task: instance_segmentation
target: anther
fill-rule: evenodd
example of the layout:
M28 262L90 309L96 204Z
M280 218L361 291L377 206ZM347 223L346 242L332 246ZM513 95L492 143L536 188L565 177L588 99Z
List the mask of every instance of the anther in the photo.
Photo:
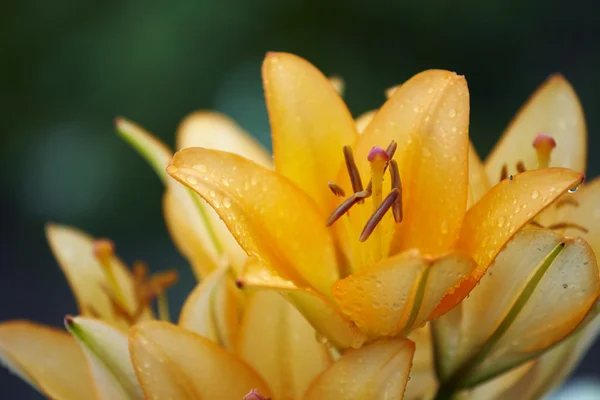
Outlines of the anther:
M367 222L360 236L359 241L362 242L366 241L373 232L383 217L389 210L397 199L399 194L398 190L394 188L382 202L377 209L371 216Z
M391 160L390 163L391 188L392 190L396 189L398 191L398 195L392 206L392 210L395 222L399 223L403 220L402 203L402 187L400 178L398 165L395 160Z
M339 205L332 213L329 217L326 222L326 226L331 226L357 203L361 201L370 196L370 194L366 191L360 191L352 195Z
M524 163L521 161L520 161L516 164L516 168L519 173L527 172L526 171L526 169Z
M500 181L501 181L505 180L508 176L508 168L506 164L505 163L502 167L500 177Z
M93 244L93 249L94 255L99 262L101 263L104 268L110 268L110 264L111 258L114 254L115 248L114 244L111 240L107 239L97 239Z
M550 157L552 150L556 147L556 143L552 136L542 133L536 134L536 136L532 144L535 149L536 149L538 161L538 168L548 168L550 161Z
M561 223L556 223L549 226L547 228L552 230L561 229L573 228L581 231L584 233L588 233L589 231L588 229L576 223L563 222Z
M342 187L335 183L330 181L329 183L328 181L328 185L330 189L335 196L341 197L345 197L346 195L344 190Z
M566 205L571 205L575 207L579 207L579 203L574 197L570 196L564 196L557 201L556 200L555 207L557 209Z
M353 191L354 192L362 192L363 188L362 182L358 168L355 162L352 150L350 146L344 146L343 151L346 165L349 175Z

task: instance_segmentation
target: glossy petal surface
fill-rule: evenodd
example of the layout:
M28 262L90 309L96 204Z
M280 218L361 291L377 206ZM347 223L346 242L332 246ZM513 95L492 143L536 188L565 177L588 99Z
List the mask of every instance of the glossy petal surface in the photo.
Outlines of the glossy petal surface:
M181 311L179 326L201 335L230 350L233 350L238 322L238 300L232 282L228 280L226 275L228 271L226 268L221 268L208 276L196 287L188 297Z
M143 395L134 372L129 355L127 337L124 333L99 320L81 317L68 317L65 321L66 327L80 345L83 352L86 356L99 400L143 399Z
M128 323L124 320L114 311L112 303L106 291L109 286L103 267L95 257L93 247L94 238L80 231L70 227L50 224L46 229L46 235L53 253L70 284L82 315L97 316L101 319L120 327L127 327ZM111 257L111 267L121 292L126 302L125 306L133 313L137 305L137 301L134 291L133 281L130 272L118 257ZM151 318L151 314L149 310L142 315L142 319Z
M404 221L397 227L391 251L396 252L412 248L419 248L426 254L440 255L456 242L466 206L468 190L468 145L469 95L465 79L451 72L438 70L430 70L418 74L402 85L382 107L359 138L355 150L355 157L364 180L370 176L370 167L366 157L373 146L385 147L393 140L397 142L398 147L394 157L398 162L403 188L403 199Z
M414 344L406 339L394 339L392 340L382 340L355 350L348 351L327 370L315 380L305 395L305 400L327 400L331 399L350 400L401 399L403 395L408 378L414 351Z
M512 179L506 179L496 185L476 204L468 211L462 227L459 248L473 257L477 266L472 278L464 281L460 288L444 299L436 311L436 315L441 315L451 309L466 296L485 272L488 266L504 245L519 229L533 218L542 210L569 189L577 186L583 178L582 174L561 168L551 168L540 170L530 171L517 175Z
M294 55L285 53L269 53L264 61L262 70L265 94L271 127L275 168L277 172L290 179L315 200L324 216L331 212L331 203L332 197L327 186L327 181L335 181L343 160L342 147L353 144L357 136L353 118L340 96L322 73L307 61Z
M486 170L492 183L498 182L502 167L506 163L510 175L516 173L516 164L521 160L529 171L538 167L536 152L532 145L534 139L538 133L544 133L553 137L556 142L557 146L552 153L550 166L558 166L575 170L581 172L585 171L587 146L585 119L581 105L577 96L570 84L561 75L554 75L549 78L532 96L522 108L511 123L496 146L485 161Z
M460 306L433 322L439 350L441 370L444 377L452 376L463 364L477 365L463 378L465 385L470 385L503 371L537 355L573 331L583 319L600 294L600 281L595 257L590 247L582 239L566 239L552 231L536 229L526 229L518 233L498 256L486 274Z
M259 373L269 384L275 398L283 400L301 399L311 381L331 364L331 359L327 347L317 341L314 329L294 307L278 293L271 291L259 291L253 295L247 304L244 314L236 353Z
M279 276L254 259L250 259L239 281L244 287L274 290L280 293L290 301L296 308L310 323L320 335L329 340L332 345L341 349L352 347L360 347L366 339L356 326L338 309L332 301L308 288L297 287L294 283Z
M76 400L82 398L94 399L95 395L85 357L75 340L64 331L24 321L14 321L0 324L0 363L34 387L42 393L53 399Z
M132 329L129 340L129 345L134 368L147 398L166 399L174 398L179 399L242 399L251 389L256 388L265 396L270 396L270 392L265 382L247 365L230 353L224 350L210 340L183 329L167 323L154 321L137 325Z
M174 177L201 195L216 210L240 244L249 255L256 255L281 275L303 285L309 284L327 296L331 285L338 277L334 245L320 214L311 200L291 182L283 177L235 154L199 148L181 150L176 154L168 171Z
M444 296L473 271L474 265L470 258L457 254L452 254L436 259L424 258L417 250L411 250L384 260L375 266L365 269L334 284L332 291L335 299L345 313L367 336L375 338L384 335L406 334L414 327L422 325Z

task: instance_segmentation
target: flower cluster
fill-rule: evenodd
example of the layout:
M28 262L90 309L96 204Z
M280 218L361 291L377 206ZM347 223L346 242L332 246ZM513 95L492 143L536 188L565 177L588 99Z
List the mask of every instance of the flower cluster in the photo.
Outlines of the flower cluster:
M288 53L269 53L262 71L273 142L273 157L228 118L208 111L189 115L179 127L176 154L150 134L127 120L116 119L117 131L150 163L164 184L164 218L173 239L200 281L182 308L177 324L168 323L165 291L176 282L176 274L168 271L150 276L141 262L129 269L120 261L110 240L93 238L70 227L48 226L48 241L75 294L81 315L64 319L67 332L22 321L0 323L0 361L37 389L52 399L361 399L538 398L564 380L600 330L597 305L600 294L600 274L594 250L600 251L600 179L582 186L586 155L586 130L582 108L571 86L560 75L549 78L522 108L484 163L469 142L469 93L465 78L448 71L430 69L387 91L386 104L354 120L342 100L340 79L328 79L307 61ZM150 307L156 298L158 317Z

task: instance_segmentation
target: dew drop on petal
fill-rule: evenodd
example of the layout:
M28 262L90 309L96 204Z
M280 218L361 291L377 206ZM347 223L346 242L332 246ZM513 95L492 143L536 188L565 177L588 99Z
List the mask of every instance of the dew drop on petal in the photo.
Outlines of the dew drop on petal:
M450 118L454 118L456 115L456 110L452 108L451 108L448 113L448 115Z
M506 220L505 217L501 216L502 217L499 217L497 222L498 226L499 227L503 227L505 223Z
M539 192L538 190L533 190L531 193L531 198L534 199L538 198L540 193Z
M224 207L226 208L230 208L232 204L231 200L227 197L224 197L222 202Z

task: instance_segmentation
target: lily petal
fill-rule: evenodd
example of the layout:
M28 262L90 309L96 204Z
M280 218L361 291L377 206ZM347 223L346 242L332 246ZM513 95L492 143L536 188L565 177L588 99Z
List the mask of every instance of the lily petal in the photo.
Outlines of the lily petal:
M311 200L291 182L283 177L235 154L200 148L183 149L176 154L168 171L174 177L198 193L216 210L240 244L249 255L257 255L270 267L286 278L291 279L303 285L310 285L325 295L330 296L329 288L338 277L334 245L320 214Z
M412 331L408 338L415 343L415 351L411 370L409 380L407 384L403 399L406 400L417 400L433 398L437 386L437 382L434 371L433 356L431 338L430 325L428 324L423 327Z
M570 204L565 204L560 207L559 221L553 221L556 222L565 221L577 224L588 229L588 233L580 230L571 228L566 230L564 234L567 236L574 237L580 236L586 240L594 250L597 255L600 255L600 178L597 178L592 181L583 185L577 192L572 195L578 205Z
M583 239L566 239L553 231L529 228L521 231L510 241L491 266L488 273L473 290L468 298L462 301L460 306L433 322L436 343L439 347L438 364L442 379L448 379L460 369L462 384L466 387L470 387L538 355L571 333L582 321L600 294L600 281L597 264L592 250ZM465 365L470 366L467 373L462 369Z
M229 350L233 350L238 322L238 302L235 290L230 281L226 279L228 268L222 268L215 271L204 279L192 292L188 297L181 311L179 326L189 330L209 339Z
M444 299L431 318L441 315L450 310L464 298L477 283L500 250L517 231L561 195L568 190L577 186L583 180L583 175L574 171L561 168L549 168L547 169L528 171L517 175L512 179L506 179L496 185L476 204L467 212L461 231L461 235L458 247L473 257L477 265L472 277L464 281L458 289Z
M373 119L375 116L378 110L372 110L366 112L362 114L358 117L355 119L356 128L359 134L362 134L367 127Z
M366 129L360 136L355 148L356 160L362 176L369 176L370 167L367 156L373 146L386 147L393 139L398 145L394 158L398 163L403 186L403 199L404 221L397 226L392 245L392 254L411 248L420 248L424 254L438 255L446 251L456 242L466 207L468 190L468 149L469 95L465 78L451 72L438 70L429 70L415 76L399 87L379 111Z
M24 321L13 321L0 324L0 363L42 393L53 399L75 400L83 398L90 399L96 398L84 355L74 339L64 331Z
M129 340L129 346L134 367L140 383L147 398L170 399L241 399L252 389L257 389L265 396L270 396L270 391L264 381L246 364L208 339L165 322L152 321L140 324L132 328Z
M312 383L304 398L308 400L334 399L345 400L398 399L402 398L408 378L414 352L414 344L407 339L391 339L379 341L356 350L351 350L347 352Z
M277 172L288 178L315 200L324 216L331 212L332 197L326 182L335 180L343 160L342 148L355 142L357 135L353 119L341 97L322 73L306 60L288 53L269 53L264 61L262 70L265 95L271 126L275 167Z
M516 165L519 161L523 162L527 170L536 169L538 165L536 152L532 146L533 140L538 133L544 133L553 137L557 145L551 155L551 165L572 169L581 172L585 171L586 163L587 141L585 120L582 108L576 93L565 78L558 74L552 76L538 88L518 113L486 160L485 165L490 182L498 182L502 169L505 164L510 174L516 174Z
M96 258L94 254L94 239L81 231L65 226L50 224L46 226L46 235L53 253L68 280L77 301L81 314L85 316L96 316L116 326L124 328L128 327L128 323L119 316L114 310L112 301L105 289L110 286L103 267ZM133 316L137 303L132 276L121 260L116 257L112 257L111 266L116 282L123 296L125 305ZM152 317L151 311L147 308L140 318L147 319Z
M283 400L301 399L310 383L331 364L331 358L327 346L316 341L314 329L298 311L286 300L277 293L270 291L258 291L248 301L241 327L237 350L237 354L257 371L269 384L275 398Z
M250 258L248 263L238 281L243 287L274 290L282 294L306 318L319 334L337 348L342 349L353 347L360 347L366 339L356 326L328 299L309 288L298 287L294 283L279 276L260 263L258 259Z
M107 324L95 319L80 317L65 317L65 324L68 330L78 342L88 361L97 395L99 400L138 399L144 399L143 394L139 385L130 360L126 335Z
M335 299L347 316L368 336L374 338L381 336L394 336L400 333L406 335L413 328L422 325L444 296L470 274L474 268L474 262L468 257L454 253L435 259L424 258L417 250L410 250L384 260L372 267L360 271L335 283L332 289Z
M467 205L467 209L471 208L476 203L488 192L491 186L483 164L476 151L472 143L470 143L469 148L469 200Z

